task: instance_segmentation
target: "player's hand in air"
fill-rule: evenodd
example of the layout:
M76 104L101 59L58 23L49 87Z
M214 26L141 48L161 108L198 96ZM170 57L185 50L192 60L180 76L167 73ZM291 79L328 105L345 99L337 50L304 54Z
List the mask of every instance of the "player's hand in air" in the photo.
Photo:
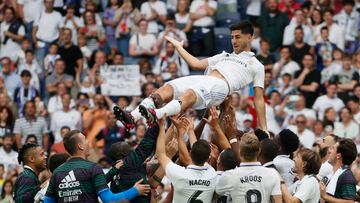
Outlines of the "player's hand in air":
M171 37L167 36L164 37L175 46L175 48L183 47L184 43L184 40L180 41L177 40Z
M150 191L150 189L151 189L149 184L140 184L143 182L143 178L141 179L137 182L136 182L134 186L138 191L139 195L142 195L147 196Z

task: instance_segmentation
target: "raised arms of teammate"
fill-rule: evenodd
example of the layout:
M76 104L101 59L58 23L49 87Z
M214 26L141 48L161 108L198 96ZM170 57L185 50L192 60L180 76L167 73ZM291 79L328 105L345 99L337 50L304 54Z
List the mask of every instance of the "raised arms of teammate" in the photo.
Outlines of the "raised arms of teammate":
M208 61L209 60L205 59L200 60L193 56L189 53L183 48L184 41L178 41L172 37L166 36L165 38L174 45L174 46L180 55L193 69L198 70L205 70L208 66Z

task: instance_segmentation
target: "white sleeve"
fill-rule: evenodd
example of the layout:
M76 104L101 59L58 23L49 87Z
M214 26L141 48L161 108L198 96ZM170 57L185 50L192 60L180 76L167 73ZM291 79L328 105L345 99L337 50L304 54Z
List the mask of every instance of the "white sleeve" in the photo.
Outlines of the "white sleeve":
M230 192L233 188L233 185L231 183L233 178L232 176L231 169L230 171L226 171L220 175L217 176L216 185L216 193L221 196L225 194L226 192Z
M130 39L129 44L132 45L137 45L136 40L136 34L133 34Z
M302 202L306 202L307 200L312 198L315 194L314 195L314 191L319 190L319 184L317 184L313 181L305 181L300 185L294 195L294 197L296 197L302 201Z
M172 162L171 162L167 164L165 168L165 174L173 184L178 180L182 178L183 177L185 172L185 168L178 165Z
M222 53L215 55L211 57L207 58L209 66L214 66L221 58L227 54L227 53L223 51Z
M282 194L281 189L280 176L274 169L273 173L274 179L274 186L272 192L271 190L271 195L273 196L277 195L281 195Z
M253 79L253 86L255 87L259 87L264 88L264 84L265 70L263 65L259 63L255 65L258 65L258 67L255 67L256 73Z
M19 30L18 31L17 35L25 36L25 27L24 26L20 26Z
M159 4L159 11L158 9L159 15L167 15L167 11L165 3L161 1L158 1L162 4Z
M318 110L319 112L319 108L320 98L317 98L314 103L312 107L313 110L317 112Z

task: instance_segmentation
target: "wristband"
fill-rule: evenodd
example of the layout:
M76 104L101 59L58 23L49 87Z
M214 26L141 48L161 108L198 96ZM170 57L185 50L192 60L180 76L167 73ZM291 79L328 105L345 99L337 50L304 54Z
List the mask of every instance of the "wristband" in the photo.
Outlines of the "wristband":
M237 138L233 138L229 140L230 144L233 144L238 142Z

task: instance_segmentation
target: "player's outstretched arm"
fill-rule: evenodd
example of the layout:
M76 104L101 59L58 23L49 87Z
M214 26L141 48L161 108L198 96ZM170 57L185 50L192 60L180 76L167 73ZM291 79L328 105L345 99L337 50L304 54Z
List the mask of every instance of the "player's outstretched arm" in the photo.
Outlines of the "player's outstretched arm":
M166 113L159 121L160 128L158 138L157 137L156 151L157 159L158 159L161 166L165 169L167 164L171 162L170 158L168 158L166 154L165 143L165 131Z
M188 129L190 125L190 120L184 117L179 117L181 118L171 118L172 122L175 126L177 128L178 136L178 143L179 153L179 157L182 163L186 166L190 165L192 162L189 152L188 152L186 144L184 140L184 135Z
M257 115L257 117L259 121L259 125L260 129L267 132L266 118L265 109L265 105L263 88L259 87L254 87L254 102Z
M179 41L171 37L167 36L165 38L174 45L174 46L180 55L193 69L200 70L205 70L208 66L208 61L209 60L205 59L200 60L193 56L189 53L183 48L184 41Z

